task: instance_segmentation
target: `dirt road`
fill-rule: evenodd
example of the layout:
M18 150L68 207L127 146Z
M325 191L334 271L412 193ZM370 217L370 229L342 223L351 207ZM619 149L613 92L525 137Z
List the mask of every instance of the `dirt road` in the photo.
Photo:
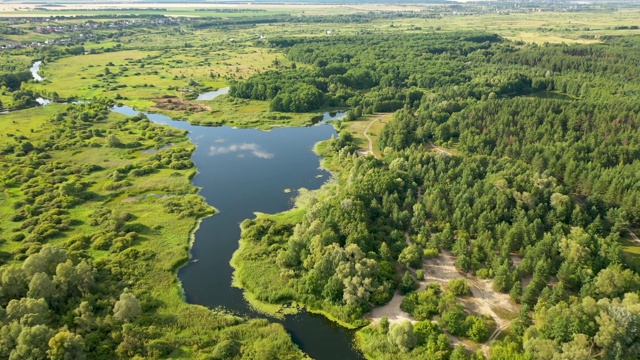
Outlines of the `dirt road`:
M429 145L435 150L448 156L452 156L452 153L445 149L437 146L430 140L429 141Z
M367 151L363 153L363 155L370 154L372 154L377 160L378 158L374 152L373 149L373 142L369 135L368 136L368 132L373 124L381 119L388 114L384 113L383 114L379 114L375 116L372 120L367 126L364 131L364 135L365 137L368 141L368 149Z

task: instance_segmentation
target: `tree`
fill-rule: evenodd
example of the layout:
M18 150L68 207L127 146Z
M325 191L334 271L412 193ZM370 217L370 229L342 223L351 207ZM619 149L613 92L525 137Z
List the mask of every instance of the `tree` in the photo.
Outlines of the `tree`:
M561 359L574 360L589 360L594 359L594 355L591 348L593 348L591 339L587 335L583 334L573 334L573 340L567 343L562 344L562 355Z
M388 333L390 324L388 318L385 316L383 316L380 320L378 325L380 333L385 334L387 334Z
M599 272L595 280L595 286L594 290L597 295L611 298L620 297L625 293L637 291L640 283L640 276L629 269L623 270L621 264L615 264Z
M106 137L106 142L109 147L117 148L122 147L123 144L122 143L115 135L111 134Z
M81 333L87 333L93 330L96 326L96 321L95 317L93 313L93 310L88 301L84 301L80 303L77 309L74 310L74 323L77 327L77 331Z
M381 246L380 244L379 254L382 259L385 260L391 261L392 259L392 254L386 242L382 242Z
M54 283L48 275L44 273L36 273L32 278L29 284L29 288L27 296L34 299L43 298L49 302L57 293Z
M467 324L468 329L467 332L467 337L476 342L481 342L485 341L488 335L488 330L485 321L481 318L476 316L470 315L465 321Z
M8 359L10 355L12 350L16 347L17 340L22 330L22 326L20 325L18 321L13 321L5 325L0 328L0 358L4 359Z
M32 327L23 327L18 337L16 347L11 352L8 360L39 359L46 359L47 342L53 334L53 330L44 325L37 325Z
M46 351L51 360L82 360L86 359L84 342L81 336L68 331L60 331L48 341L49 350Z
M450 310L443 312L440 321L443 326L452 334L458 336L464 336L466 332L466 322L465 324L466 315L460 306L456 306L456 307Z
M114 317L118 320L128 322L134 319L143 312L139 302L135 295L126 290L120 295L120 299L115 303L114 310Z
M451 353L449 360L468 360L469 356L467 355L466 350L462 344L458 344Z
M25 279L24 271L18 267L5 267L4 269L0 269L0 297L6 300L9 299L13 299L23 297L27 291L27 283Z
M506 292L511 286L511 273L508 266L504 264L499 266L494 277L493 282L493 289L500 292Z
M533 360L532 356L528 354L525 354L521 347L516 343L508 339L507 340L499 341L492 342L492 345L490 349L490 359L495 360Z
M518 317L513 321L513 328L515 333L519 336L523 336L525 331L533 324L530 313L531 310L529 306L525 304L520 308Z
M400 283L399 288L401 294L406 294L417 289L418 288L418 284L416 280L411 273L407 271L408 272L405 272L401 279Z
M395 323L391 325L388 336L388 339L391 344L395 346L403 352L408 352L414 348L417 344L417 340L415 335L413 331L413 326L411 322L407 321L404 321L400 323Z
M520 304L522 292L522 285L520 280L515 280L514 284L509 293L510 296L513 301Z
M9 321L14 320L20 321L21 325L32 326L46 324L48 319L48 313L49 309L45 299L41 298L39 299L23 298L19 300L14 299L9 302L6 309L6 316Z
M455 296L467 296L471 294L471 291L469 286L465 278L458 278L456 279L450 280L447 284L447 289L452 292Z
M398 261L408 267L417 268L421 267L422 263L422 251L419 246L414 244L403 249L398 258Z
M45 245L39 252L28 257L23 264L22 267L27 277L31 277L37 273L44 273L49 275L53 275L58 264L67 261L66 251L56 246Z
M416 336L417 340L417 344L421 346L432 343L436 343L438 336L442 334L442 332L440 328L429 320L418 322L414 327L414 332Z
M640 355L640 311L636 297L635 304L611 304L607 301L602 304L604 308L596 318L599 328L598 332L594 338L595 342L602 350L602 358L613 359L637 359Z

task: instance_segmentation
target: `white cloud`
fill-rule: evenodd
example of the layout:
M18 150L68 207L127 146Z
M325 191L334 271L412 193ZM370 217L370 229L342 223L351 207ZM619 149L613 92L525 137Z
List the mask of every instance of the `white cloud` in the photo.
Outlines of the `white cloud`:
M213 156L232 153L234 152L247 151L253 155L259 158L265 159L269 159L273 158L274 154L265 151L261 149L259 145L254 143L244 143L240 144L233 144L226 146L210 146L209 156Z

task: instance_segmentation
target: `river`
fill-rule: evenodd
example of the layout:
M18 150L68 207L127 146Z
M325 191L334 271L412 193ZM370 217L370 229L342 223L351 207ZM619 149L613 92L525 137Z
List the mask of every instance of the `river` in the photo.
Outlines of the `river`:
M35 81L41 81L45 79L43 77L39 75L39 71L42 64L42 61L37 61L35 62L34 62L29 70L30 70Z
M324 113L316 126L292 128L278 128L267 132L254 129L236 129L228 126L216 127L195 126L183 121L175 121L162 114L146 114L151 121L188 131L188 137L196 146L192 158L198 170L193 182L207 202L219 210L215 216L204 219L195 233L195 239L191 252L192 260L178 272L188 302L213 308L222 307L239 315L249 317L266 317L250 307L243 296L243 290L231 286L233 270L229 263L232 255L238 247L240 235L239 224L245 219L254 217L254 212L275 213L287 210L292 207L296 192L288 193L284 189L318 189L331 174L319 168L319 158L312 150L314 144L336 135L335 128L323 122L344 117L346 112L336 113ZM283 325L300 349L315 359L363 359L361 353L353 347L353 331L341 327L322 316L301 311L297 314L286 316L282 319L268 318ZM112 111L131 116L138 114L133 108L126 106L115 106ZM227 93L228 87L206 95L207 101ZM41 64L34 63L31 69L34 79L42 79L37 73Z

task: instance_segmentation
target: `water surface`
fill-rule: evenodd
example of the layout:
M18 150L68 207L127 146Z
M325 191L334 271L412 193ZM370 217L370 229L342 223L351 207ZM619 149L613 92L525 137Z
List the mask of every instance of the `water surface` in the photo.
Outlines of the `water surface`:
M229 92L229 87L225 87L219 89L215 91L207 92L199 94L199 96L195 99L198 100L212 100L219 96L226 94Z
M29 69L32 74L33 78L37 81L41 81L45 79L39 75L39 71L42 64L42 61L37 61L33 63L30 69Z

